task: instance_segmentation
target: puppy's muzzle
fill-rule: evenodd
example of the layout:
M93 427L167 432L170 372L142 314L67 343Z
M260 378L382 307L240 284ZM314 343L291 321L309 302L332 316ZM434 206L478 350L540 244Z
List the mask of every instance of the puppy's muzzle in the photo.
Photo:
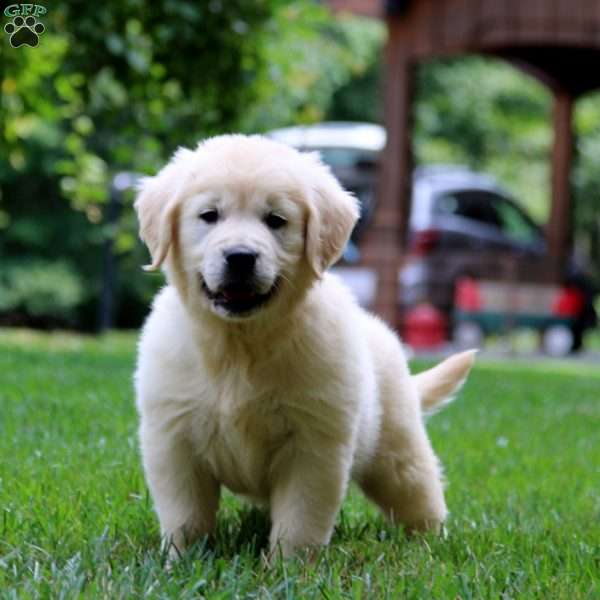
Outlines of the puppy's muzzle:
M246 246L238 245L229 248L223 251L224 266L221 285L214 291L209 288L203 280L202 284L203 290L214 305L229 314L242 316L249 314L269 301L277 289L278 280L265 292L259 281L257 270L257 265L259 253Z

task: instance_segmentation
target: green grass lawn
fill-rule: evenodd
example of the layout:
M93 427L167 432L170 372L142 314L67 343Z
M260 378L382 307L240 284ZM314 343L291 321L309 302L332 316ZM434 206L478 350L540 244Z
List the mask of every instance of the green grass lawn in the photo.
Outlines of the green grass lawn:
M452 513L443 536L406 539L401 532L387 525L357 491L352 491L343 508L331 546L312 560L296 559L266 567L260 557L269 532L266 518L226 495L215 542L197 547L170 572L164 569L157 523L143 479L137 452L136 421L131 381L136 340L131 335L112 335L101 340L0 331L0 598L328 598L530 598L551 599L600 598L600 368L557 364L478 363L460 399L428 422L434 446L445 464L448 479L447 500Z

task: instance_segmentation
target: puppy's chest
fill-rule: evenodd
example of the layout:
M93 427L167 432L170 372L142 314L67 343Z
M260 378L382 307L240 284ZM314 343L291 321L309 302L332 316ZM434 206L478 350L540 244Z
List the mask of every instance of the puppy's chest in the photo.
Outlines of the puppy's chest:
M219 390L195 412L191 425L191 435L197 454L208 466L218 480L234 492L262 498L268 496L268 488L269 472L274 458L294 433L289 418L276 393L270 392L254 393L240 385L240 388Z

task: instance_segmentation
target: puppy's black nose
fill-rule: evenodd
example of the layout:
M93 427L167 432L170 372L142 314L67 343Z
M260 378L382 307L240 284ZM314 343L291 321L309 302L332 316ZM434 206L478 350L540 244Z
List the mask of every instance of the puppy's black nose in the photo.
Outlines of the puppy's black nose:
M225 250L224 255L226 262L228 271L233 275L243 275L251 273L254 269L258 253L245 246L236 246Z

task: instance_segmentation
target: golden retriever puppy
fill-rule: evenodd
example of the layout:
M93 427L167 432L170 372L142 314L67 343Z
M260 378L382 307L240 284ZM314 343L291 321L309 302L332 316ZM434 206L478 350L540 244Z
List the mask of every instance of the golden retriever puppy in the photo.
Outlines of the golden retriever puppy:
M339 258L358 216L358 205L314 154L305 154L261 136L224 135L204 141L193 151L181 148L156 176L143 180L136 203L141 235L153 256L149 270L163 267L168 283L156 298L141 336L135 379L143 465L163 534L174 558L191 541L214 531L221 486L269 506L272 523L270 547L288 557L298 548L327 544L350 479L354 479L389 518L415 530L438 528L446 516L441 469L426 434L423 414L457 392L473 363L473 352L457 355L426 373L411 377L398 337L382 322L359 307L345 286L325 270Z

